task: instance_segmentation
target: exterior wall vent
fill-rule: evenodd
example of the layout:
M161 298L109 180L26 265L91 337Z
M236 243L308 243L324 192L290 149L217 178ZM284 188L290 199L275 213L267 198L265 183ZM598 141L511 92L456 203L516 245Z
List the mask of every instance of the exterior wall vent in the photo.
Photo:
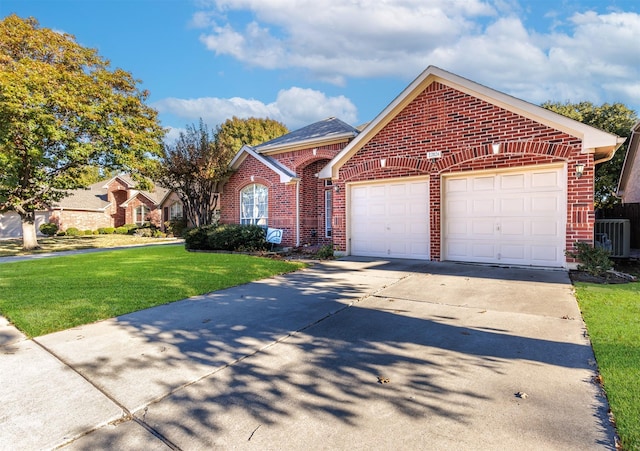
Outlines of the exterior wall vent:
M595 242L595 246L605 248L611 252L611 257L626 258L630 256L630 219L597 219L595 222L595 231L594 236Z

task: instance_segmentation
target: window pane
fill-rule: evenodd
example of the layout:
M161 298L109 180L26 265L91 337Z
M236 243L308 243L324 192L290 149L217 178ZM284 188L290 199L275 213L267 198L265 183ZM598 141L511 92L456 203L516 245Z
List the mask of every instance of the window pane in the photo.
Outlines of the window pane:
M262 185L253 184L248 186L241 191L241 200L240 223L243 224L257 224L265 226L267 225L268 199L268 188Z

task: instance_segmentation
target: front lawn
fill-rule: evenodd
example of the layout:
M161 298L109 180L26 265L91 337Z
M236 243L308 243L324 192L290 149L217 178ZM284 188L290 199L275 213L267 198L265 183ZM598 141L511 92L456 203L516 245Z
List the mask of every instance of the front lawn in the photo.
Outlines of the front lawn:
M0 313L30 337L37 336L159 305L299 269L303 264L237 254L197 253L186 252L183 246L165 245L39 259L35 260L0 263Z
M576 283L576 293L592 344L607 395L615 420L623 449L640 451L640 283L601 285L582 283Z

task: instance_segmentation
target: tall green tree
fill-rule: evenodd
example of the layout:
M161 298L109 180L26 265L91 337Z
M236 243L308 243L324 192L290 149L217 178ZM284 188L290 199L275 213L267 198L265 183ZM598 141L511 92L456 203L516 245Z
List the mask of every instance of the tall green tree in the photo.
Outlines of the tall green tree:
M159 182L164 186L174 191L182 201L185 218L190 225L196 227L212 224L216 221L215 211L218 207L219 193L222 185L232 173L229 164L243 144L255 145L275 138L287 132L285 125L269 119L239 119L235 117L218 126L215 132L211 131L201 119L198 125L188 125L175 142L164 146L160 166Z
M576 103L545 102L542 107L588 125L619 136L629 138L631 132L631 128L638 120L636 112L630 109L623 104L619 103L595 105L591 102L584 101ZM596 166L594 203L596 208L606 208L619 202L616 193L618 181L627 151L627 141L616 152L614 157L609 161Z
M275 120L267 118L254 118L242 119L235 117L228 119L222 124L216 127L215 138L216 142L219 146L228 148L236 152L240 150L243 145L257 145L288 133L287 127L283 124Z
M109 61L99 56L96 50L80 46L72 35L58 33L40 26L35 18L23 19L11 14L0 22L0 212L16 211L22 219L23 245L27 250L38 246L34 222L35 212L46 208L67 195L67 190L83 187L92 166L113 170L125 171L142 180L154 161L148 157L160 154L164 131L159 124L156 111L144 104L149 93L140 90L131 74L121 69L111 69Z

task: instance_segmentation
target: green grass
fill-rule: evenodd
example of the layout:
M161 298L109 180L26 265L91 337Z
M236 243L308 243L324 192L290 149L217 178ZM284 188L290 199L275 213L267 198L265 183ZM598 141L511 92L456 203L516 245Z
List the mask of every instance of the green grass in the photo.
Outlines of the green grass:
M28 336L33 337L159 305L197 295L300 269L303 264L237 254L193 253L185 251L183 246L171 246L165 245L49 258L0 264L0 312Z
M640 283L613 285L599 285L584 283L576 283L576 293L590 337L608 398L615 420L623 449L627 450L640 451Z

